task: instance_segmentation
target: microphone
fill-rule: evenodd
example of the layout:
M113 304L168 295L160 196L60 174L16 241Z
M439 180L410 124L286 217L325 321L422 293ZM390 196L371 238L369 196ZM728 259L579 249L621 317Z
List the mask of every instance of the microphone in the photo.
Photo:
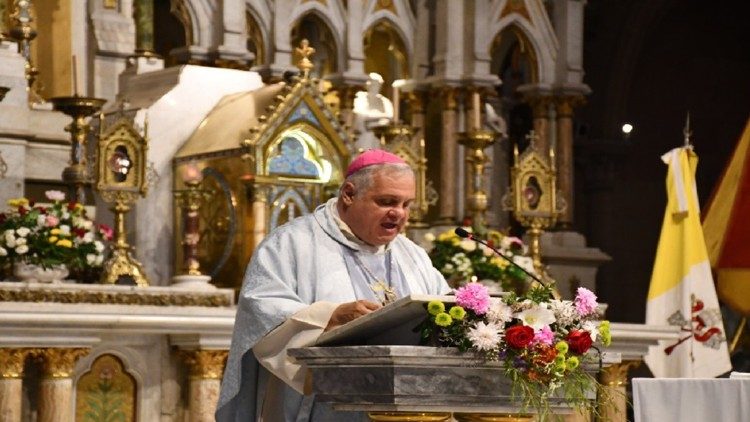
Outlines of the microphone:
M482 239L469 232L461 227L457 227L454 232L457 235L462 238L472 240L485 246L489 248L499 256L504 259L516 268L520 269L523 272L535 281L544 286L548 285L535 275L531 273L516 263L510 258L505 255Z

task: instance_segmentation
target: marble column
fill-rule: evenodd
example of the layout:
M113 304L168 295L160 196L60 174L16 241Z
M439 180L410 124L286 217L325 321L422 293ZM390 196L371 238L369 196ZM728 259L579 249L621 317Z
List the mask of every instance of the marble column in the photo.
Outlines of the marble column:
M136 52L143 55L154 55L154 33L153 0L134 0L134 14L136 30Z
M266 234L267 221L268 217L268 190L266 187L255 185L253 191L252 212L253 224L252 237L253 250L255 250L264 238Z
M424 103L424 96L423 92L417 91L413 91L408 94L408 98L411 117L411 125L414 131L412 147L416 149L419 148L419 141L424 138L424 122L425 118Z
M25 359L29 352L29 349L0 348L0 420L7 422L21 422L22 400L22 389L24 365Z
M221 381L228 354L228 350L193 350L181 352L183 359L190 368L189 409L189 421L194 422L213 422L219 395Z
M455 225L457 219L456 201L457 183L458 176L455 171L457 164L456 159L458 150L457 137L457 118L456 114L458 89L453 87L444 87L441 92L443 106L442 115L441 152L441 164L442 170L440 174L439 224Z
M77 360L88 353L90 349L82 348L41 348L38 353L43 362L43 377L40 385L38 422L74 422L73 387L72 374Z
M604 368L599 375L600 382L604 387L604 394L598 398L599 412L601 416L601 420L616 422L625 422L627 419L627 395L628 373L630 369L640 365L640 361L627 360Z
M558 219L558 226L564 229L568 229L572 227L574 220L574 171L573 128L573 108L583 103L583 96L579 95L564 95L555 97L556 114L557 140L555 148L557 163L557 186L566 204L566 208Z

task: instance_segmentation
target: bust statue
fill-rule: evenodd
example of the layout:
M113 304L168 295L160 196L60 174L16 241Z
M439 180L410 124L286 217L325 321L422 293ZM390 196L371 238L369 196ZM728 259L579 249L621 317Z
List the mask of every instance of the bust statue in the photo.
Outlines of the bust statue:
M379 141L370 129L377 127L389 125L393 117L393 106L390 100L379 93L383 83L383 79L378 73L370 73L368 81L366 83L366 91L360 91L356 93L353 111L355 117L354 122L354 127L359 133L355 144L357 149L365 150L379 147Z

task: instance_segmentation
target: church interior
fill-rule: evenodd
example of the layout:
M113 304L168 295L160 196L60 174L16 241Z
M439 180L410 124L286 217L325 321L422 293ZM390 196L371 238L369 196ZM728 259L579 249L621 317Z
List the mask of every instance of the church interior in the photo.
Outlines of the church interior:
M613 348L623 360L599 378L625 393L612 420L628 418L628 378L651 375L642 359L656 340L675 338L676 332L645 323L647 296L667 198L663 154L689 142L700 159L695 178L700 206L728 200L716 194L748 123L750 76L746 2L639 0L0 0L0 204L23 198L40 203L51 202L48 191L62 191L96 223L113 228L102 265L73 270L65 282L22 281L14 264L0 256L4 280L0 287L0 418L4 421L91 421L104 405L116 408L124 421L210 421L213 416L232 331L237 292L252 252L270 230L312 210L336 194L350 160L366 148L388 148L416 170L417 194L406 235L429 250L428 237L461 225L480 225L538 243L541 261L562 297L571 298L579 286L595 291L612 324ZM733 341L735 368L746 366L743 309L723 308L726 341ZM542 165L534 186L516 184L519 159L534 151ZM555 199L529 211L536 219L524 219L516 199L535 189ZM750 199L750 175L741 184L740 194ZM117 404L108 403L107 388L118 389Z

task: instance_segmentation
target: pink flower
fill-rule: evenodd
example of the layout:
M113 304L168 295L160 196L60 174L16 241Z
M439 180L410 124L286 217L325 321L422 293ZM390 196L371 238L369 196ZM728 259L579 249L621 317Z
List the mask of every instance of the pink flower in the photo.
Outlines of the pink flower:
M554 333L547 324L535 333L534 338L534 343L537 344L552 345L554 340Z
M487 287L479 283L473 282L465 285L465 286L458 288L455 292L457 305L473 311L477 315L483 315L488 311L490 304L490 297Z
M48 227L56 227L59 223L59 218L53 215L48 215L46 216L45 225Z
M63 201L65 198L65 193L61 191L55 190L50 190L45 192L45 195L49 200L54 201Z
M113 229L110 227L104 224L100 224L99 226L99 230L106 240L111 240L113 236Z
M582 316L586 316L595 312L598 305L597 301L597 297L594 293L587 289L583 287L579 287L577 290L577 294L575 300L575 306L578 313Z

